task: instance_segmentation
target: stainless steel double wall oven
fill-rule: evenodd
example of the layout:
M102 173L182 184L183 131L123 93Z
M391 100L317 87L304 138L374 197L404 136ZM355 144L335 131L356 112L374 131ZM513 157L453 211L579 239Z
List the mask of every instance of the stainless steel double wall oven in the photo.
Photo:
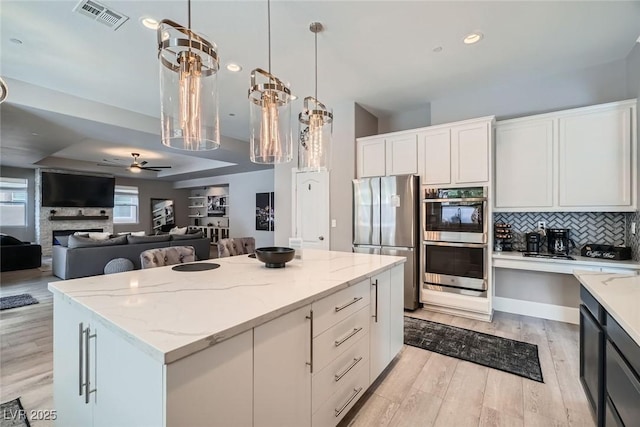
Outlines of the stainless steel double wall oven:
M426 188L422 206L423 246L421 261L423 276L423 288L440 291L476 296L486 296L487 284L488 230L487 187L471 187L469 188Z

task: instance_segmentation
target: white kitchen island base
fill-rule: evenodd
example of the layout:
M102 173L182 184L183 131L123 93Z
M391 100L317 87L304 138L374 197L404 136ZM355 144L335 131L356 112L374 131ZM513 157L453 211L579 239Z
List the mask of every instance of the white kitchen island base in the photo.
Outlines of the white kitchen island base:
M179 273L168 267L50 283L54 295L54 397L59 426L309 426L320 427L336 425L403 347L403 258L308 250L302 262L292 262L284 269L267 269L258 261L242 256L216 260L222 267L205 272Z

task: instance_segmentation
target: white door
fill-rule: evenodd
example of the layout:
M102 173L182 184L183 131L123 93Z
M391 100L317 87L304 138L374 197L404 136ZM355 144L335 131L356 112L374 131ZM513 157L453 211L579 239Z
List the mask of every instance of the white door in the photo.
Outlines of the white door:
M386 176L386 163L385 140L383 136L382 138L362 141L357 141L357 177L360 178L365 177Z
M449 128L421 133L418 137L418 165L422 185L438 185L451 183L451 155L450 132Z
M255 328L254 333L254 406L253 413L254 427L264 426L302 427L311 425L311 331L311 306L308 305Z
M477 123L452 127L451 132L452 153L454 160L453 164L454 178L454 182L458 184L467 183L480 183L489 181L490 128L489 123L485 122Z
M55 294L53 319L54 329L53 337L54 392L54 407L57 412L56 426L83 427L92 426L93 402L85 403L85 392L84 383L86 362L83 330L89 326L90 313L65 300L62 296Z
M417 135L413 134L389 138L386 142L386 176L396 175L415 174L418 172L416 151L417 153Z
M370 309L371 313L370 328L370 382L374 381L380 374L388 364L390 360L390 296L390 269L371 278L371 290Z
M296 212L295 216L296 226L295 236L303 240L303 247L306 248L329 250L330 246L329 201L329 172L300 172L296 174Z
M631 108L619 108L580 114L558 118L559 138L559 163L558 167L559 181L559 206L564 207L617 207L629 207L632 203L631 192L632 188L631 167Z
M90 346L95 353L95 370L91 379L91 385L95 390L93 427L111 427L122 424L125 419L127 425L143 427L162 426L164 421L164 402L163 365L107 328L95 321L91 324L91 334L95 345Z
M554 148L553 119L549 119L503 124L498 123L496 127L495 168L495 202L495 208L552 208L554 199L553 194L554 185L553 174Z

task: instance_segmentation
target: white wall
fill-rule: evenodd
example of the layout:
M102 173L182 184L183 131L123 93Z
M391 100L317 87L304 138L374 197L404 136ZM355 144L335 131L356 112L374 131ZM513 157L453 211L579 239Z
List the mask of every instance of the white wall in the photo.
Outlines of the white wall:
M628 97L626 84L627 66L625 59L620 60L572 72L547 76L534 80L507 82L501 85L490 86L477 90L431 100L431 124L439 124L489 115L495 115L498 120L602 103L622 100Z
M379 116L378 134L386 133L405 130L414 129L431 125L431 104L426 104L426 105L416 108L384 116Z
M256 193L270 192L274 191L274 169L259 171L181 181L175 183L175 188L202 188L210 186L229 185L229 214L230 237L254 237L256 241L256 247L274 246L274 232L255 230L255 213ZM282 226L281 215L286 218L287 212L280 210L276 203L275 207L276 231ZM288 243L288 234L284 245ZM287 217L290 217L290 208ZM278 196L278 191L276 191L276 199Z

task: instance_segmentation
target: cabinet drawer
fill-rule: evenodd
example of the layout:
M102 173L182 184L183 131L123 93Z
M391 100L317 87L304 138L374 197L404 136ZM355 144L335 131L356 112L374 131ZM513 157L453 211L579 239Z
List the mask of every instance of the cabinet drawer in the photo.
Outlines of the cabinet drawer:
M337 357L322 370L314 374L312 381L312 412L314 412L332 395L344 384L349 381L356 374L357 370L360 366L368 363L369 359L369 334L363 336L343 353Z
M630 368L610 342L607 342L606 349L606 391L614 407L624 426L637 426L640 419L640 391L640 382Z
M325 331L364 307L369 305L370 297L369 289L370 285L369 278L355 285L349 287L326 297L312 304L312 308L314 312L314 336L318 336Z
M611 316L608 312L606 315L606 330L609 338L621 353L623 357L632 367L636 374L640 376L640 347L622 328Z
M584 286L580 285L580 296L582 303L596 320L600 325L604 324L604 311L600 305L597 301Z
M370 320L369 307L367 306L356 313L334 326L317 337L313 339L314 371L319 372L333 360L351 347L360 338L368 334Z
M312 427L327 427L336 425L364 394L368 386L368 381L369 363L367 359L365 363L355 369L354 375L350 378L328 399L319 408L312 416Z

